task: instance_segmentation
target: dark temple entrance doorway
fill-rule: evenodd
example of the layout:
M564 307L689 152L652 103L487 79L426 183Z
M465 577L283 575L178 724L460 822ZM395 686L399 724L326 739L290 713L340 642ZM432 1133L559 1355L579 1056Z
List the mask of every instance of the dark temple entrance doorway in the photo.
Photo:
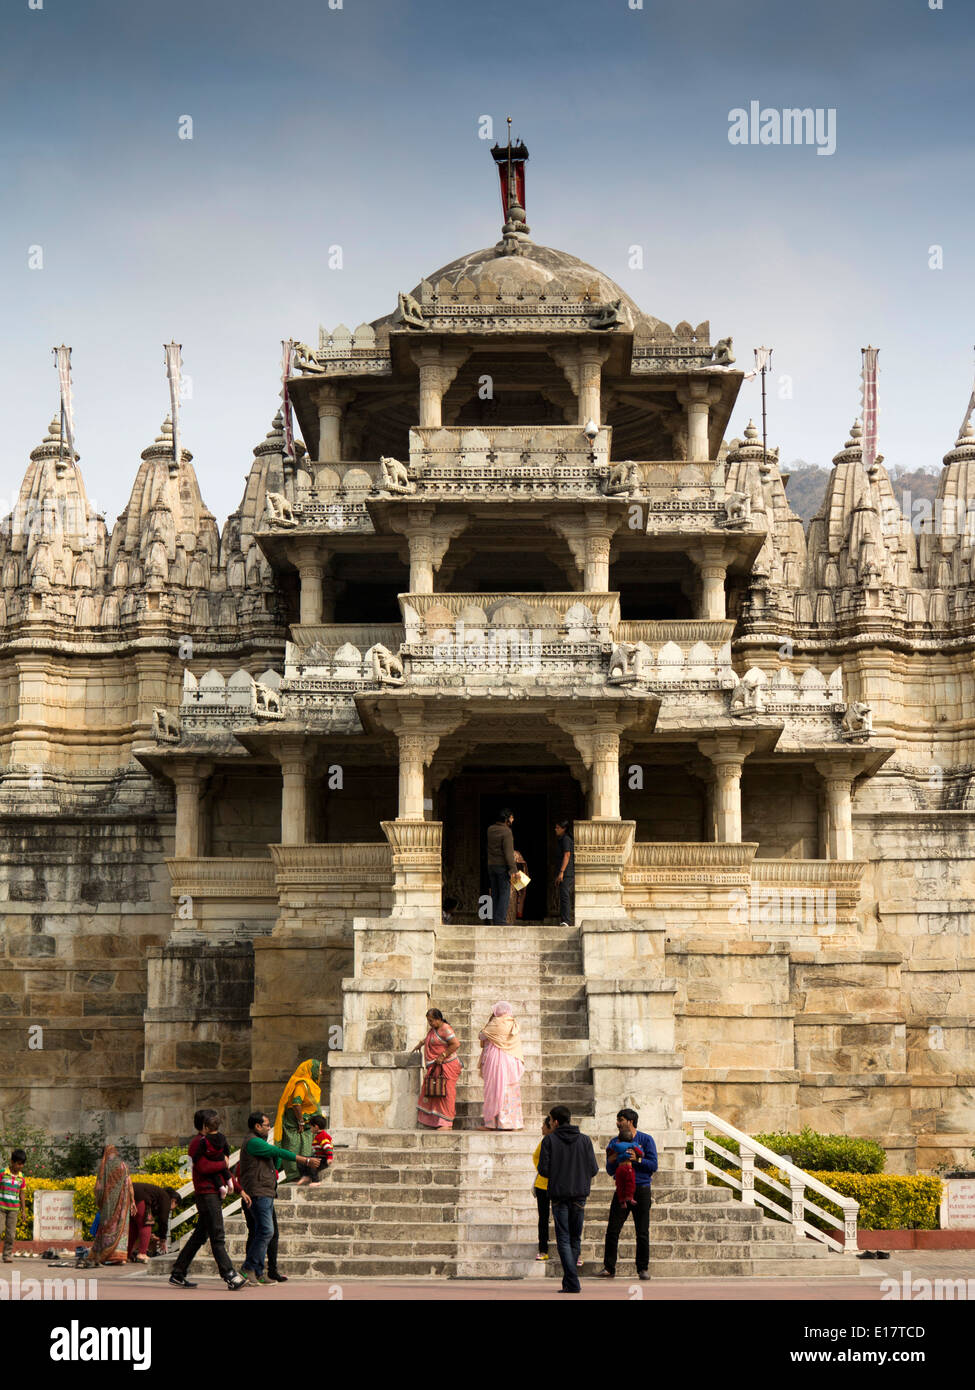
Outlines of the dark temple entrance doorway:
M486 859L486 831L504 806L514 813L513 835L515 847L526 860L531 881L526 892L522 922L558 921L558 898L554 883L558 854L553 830L555 818L563 814L572 820L586 814L581 786L563 766L503 769L469 766L440 785L435 812L443 824L443 894L458 899L455 921L477 922L479 901L489 893Z

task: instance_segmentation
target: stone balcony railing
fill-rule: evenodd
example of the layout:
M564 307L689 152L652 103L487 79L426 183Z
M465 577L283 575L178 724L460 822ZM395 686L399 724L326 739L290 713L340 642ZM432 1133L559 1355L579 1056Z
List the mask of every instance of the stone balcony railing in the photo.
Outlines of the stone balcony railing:
M466 493L489 493L500 488L504 493L535 492L541 483L555 491L567 490L599 493L600 475L610 457L612 430L602 427L591 441L580 426L444 427L410 429L410 463L418 489L424 492L462 488Z
M276 899L274 863L270 857L226 858L198 857L166 860L172 882L172 896L178 899L185 896L203 899Z
M537 593L495 592L491 593L457 593L405 594L400 596L407 644L440 642L458 639L476 641L489 631L537 634L542 642L588 643L609 641L619 622L619 594L575 592Z
M750 867L758 848L758 842L636 842L623 874L624 888L636 890L650 886L712 887L717 886L747 887L751 881Z

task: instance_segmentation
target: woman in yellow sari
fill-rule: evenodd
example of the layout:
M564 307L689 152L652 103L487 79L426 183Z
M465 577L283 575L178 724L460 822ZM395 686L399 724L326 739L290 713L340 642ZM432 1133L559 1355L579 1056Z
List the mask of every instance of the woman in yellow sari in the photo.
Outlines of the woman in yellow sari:
M298 1155L312 1157L313 1132L307 1121L312 1116L320 1112L321 1095L320 1080L322 1063L318 1060L308 1059L299 1066L287 1082L277 1108L274 1129L274 1142ZM308 1182L307 1176L299 1178L298 1164L285 1162L285 1181Z

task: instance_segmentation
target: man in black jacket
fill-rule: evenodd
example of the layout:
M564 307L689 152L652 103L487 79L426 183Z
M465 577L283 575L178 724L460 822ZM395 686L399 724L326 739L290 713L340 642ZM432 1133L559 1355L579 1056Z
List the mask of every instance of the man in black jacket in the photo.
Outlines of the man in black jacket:
M592 1179L599 1169L591 1139L571 1123L571 1114L567 1107L558 1104L548 1113L553 1129L542 1141L537 1173L548 1180L548 1190L556 1231L557 1247L563 1270L562 1292L579 1293L581 1288L578 1272L586 1200L590 1193Z

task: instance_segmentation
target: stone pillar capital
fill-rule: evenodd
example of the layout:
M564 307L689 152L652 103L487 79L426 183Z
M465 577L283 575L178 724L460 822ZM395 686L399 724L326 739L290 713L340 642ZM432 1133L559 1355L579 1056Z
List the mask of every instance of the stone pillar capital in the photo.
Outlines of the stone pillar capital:
M708 758L715 769L737 766L739 770L745 759L754 751L755 741L754 736L717 735L712 737L697 740L697 747Z
M692 404L709 405L717 403L721 395L721 385L709 378L691 377L687 382L677 387L676 394L678 401L686 407Z
M340 416L345 407L352 399L354 392L348 389L332 384L323 384L315 389L312 393L312 398L319 415Z

